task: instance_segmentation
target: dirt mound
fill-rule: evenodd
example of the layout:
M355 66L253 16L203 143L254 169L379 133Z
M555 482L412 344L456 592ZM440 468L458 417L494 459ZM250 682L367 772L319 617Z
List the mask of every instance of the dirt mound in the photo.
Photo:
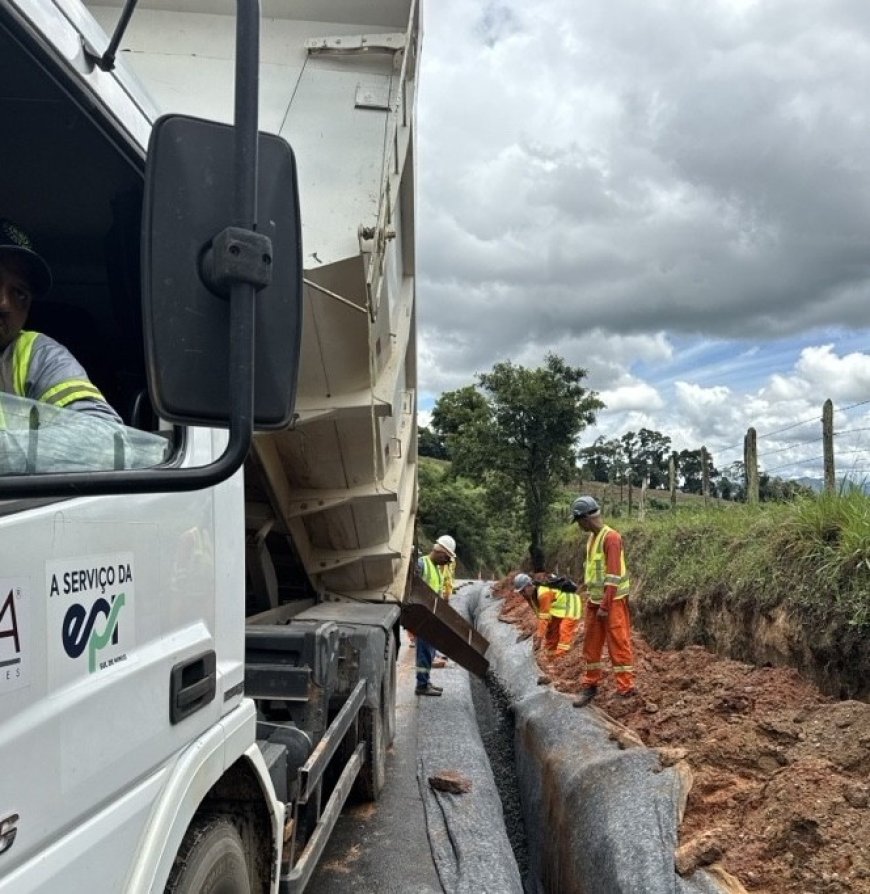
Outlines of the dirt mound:
M703 838L709 853L721 854L720 863L750 890L772 894L851 894L870 891L870 705L855 701L834 702L793 670L754 666L722 658L694 645L678 651L655 651L635 632L634 646L640 696L627 702L616 697L611 676L607 675L594 704L633 732L649 747L682 751L695 776L680 831L680 845ZM541 672L558 691L576 693L583 673L582 629L572 649L564 657L551 658L534 643ZM516 625L524 638L534 633L537 621L527 603L511 590L508 578L493 591L505 601L500 618Z

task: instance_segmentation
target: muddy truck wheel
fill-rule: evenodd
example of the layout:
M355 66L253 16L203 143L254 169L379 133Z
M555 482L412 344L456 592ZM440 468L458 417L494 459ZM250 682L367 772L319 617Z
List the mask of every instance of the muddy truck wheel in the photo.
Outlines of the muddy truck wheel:
M365 761L361 769L355 786L358 796L365 801L378 801L385 783L386 775L386 731L382 716L383 703L376 708L363 707L360 713L360 735L366 740Z
M397 646L394 634L392 632L388 638L387 649L389 657L384 680L382 701L385 736L385 744L388 748L394 741L396 729L396 702L397 680Z
M164 894L252 894L245 855L240 835L234 824L224 817L196 817L187 832L176 859Z

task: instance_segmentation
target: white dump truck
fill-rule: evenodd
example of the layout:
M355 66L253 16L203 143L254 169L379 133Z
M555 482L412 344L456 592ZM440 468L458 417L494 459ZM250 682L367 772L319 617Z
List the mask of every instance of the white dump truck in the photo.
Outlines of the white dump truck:
M0 217L15 222L53 269L53 289L33 300L25 328L54 337L76 356L124 424L10 392L0 399L0 892L301 892L348 795L376 798L384 784L386 746L393 736L399 619L481 673L485 644L412 581L416 488L414 115L420 43L416 0L266 0L261 19L258 0L160 0L101 5L69 0L0 0Z

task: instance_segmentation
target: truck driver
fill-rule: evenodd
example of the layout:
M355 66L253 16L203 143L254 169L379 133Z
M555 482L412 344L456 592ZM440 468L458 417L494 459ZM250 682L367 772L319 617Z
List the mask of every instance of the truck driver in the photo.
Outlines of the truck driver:
M33 300L45 297L51 288L52 278L48 264L34 251L28 235L8 219L0 219L0 391L58 407L80 411L120 424L120 418L99 390L89 379L84 369L66 348L47 335L23 329Z

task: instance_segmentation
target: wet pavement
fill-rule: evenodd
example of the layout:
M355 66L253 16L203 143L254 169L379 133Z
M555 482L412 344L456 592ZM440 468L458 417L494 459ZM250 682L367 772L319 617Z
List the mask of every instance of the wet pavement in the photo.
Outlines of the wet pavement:
M420 733L417 698L414 694L414 653L404 636L398 662L396 736L387 756L387 782L378 804L361 804L348 807L340 818L310 883L306 888L306 894L431 894L442 894L443 890L434 864L426 827L423 803L417 777L418 740Z

